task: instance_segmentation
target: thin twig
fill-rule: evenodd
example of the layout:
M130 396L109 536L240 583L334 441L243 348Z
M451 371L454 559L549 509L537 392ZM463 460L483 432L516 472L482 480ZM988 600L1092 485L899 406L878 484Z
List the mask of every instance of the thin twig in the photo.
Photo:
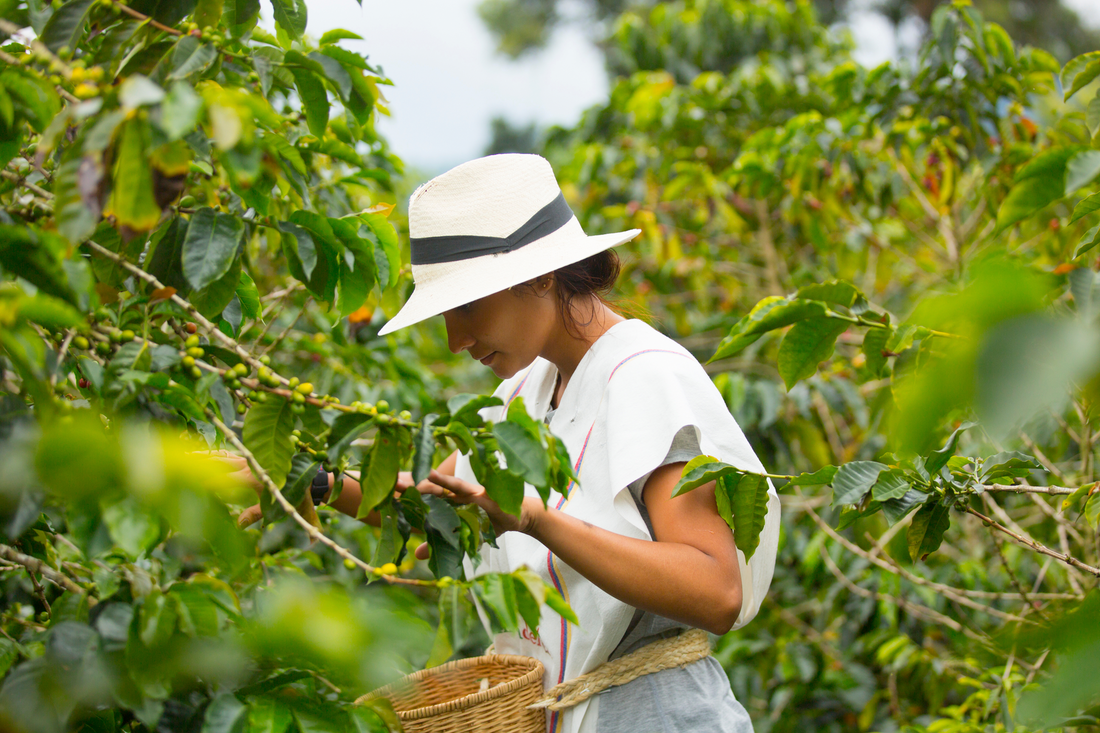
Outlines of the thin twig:
M845 538L829 525L812 509L806 508L807 512L819 527L848 550L890 573L901 576L915 584L930 588L965 606L1007 620L1017 622L1024 621L1023 618L1003 612L972 600L967 591L929 581L906 570L895 563L884 560L871 554ZM884 557L890 557L884 553Z
M86 594L86 590L65 575L57 571L38 559L20 552L9 546L0 544L0 557L21 565L31 572L37 572L44 578L52 582L65 590L79 594ZM95 605L96 600L89 595L87 599L89 606Z
M123 3L115 1L113 5L128 15L134 18L148 23L159 30L178 36L184 35L183 32L171 27L158 22L154 19L139 12L129 7Z
M6 170L0 170L0 176L28 189L40 197L48 201L53 195L49 192L34 184L27 181L21 176L13 172Z
M1059 553L1034 540L1020 535L991 518L984 515L968 506L965 511L981 520L988 525L1008 535L1020 544L1028 547L1042 554L1047 555L1062 562L1100 578L1100 569L1089 565L1067 554Z
M857 585L842 572L828 552L822 552L821 556L827 567L834 576L850 591L864 597L880 601L884 600L926 621L946 626L957 632L963 632L964 628L960 623L923 605L910 602L902 598L883 593L868 590Z
M349 560L369 574L374 574L375 568L357 557L340 545L329 538L306 520L286 498L257 460L232 429L227 426L209 410L206 416L218 429L248 463L252 473L264 486L283 509L298 525L302 527L313 541L318 541L331 549L344 559ZM382 574L381 578L391 583L435 587L435 582L411 579Z

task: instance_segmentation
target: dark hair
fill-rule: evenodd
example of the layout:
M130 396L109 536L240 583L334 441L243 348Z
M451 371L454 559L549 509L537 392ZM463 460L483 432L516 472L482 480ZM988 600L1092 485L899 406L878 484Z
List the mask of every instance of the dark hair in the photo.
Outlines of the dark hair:
M588 325L596 313L579 314L580 307L573 301L579 297L584 300L589 296L595 295L602 303L613 307L607 297L611 292L619 275L621 267L619 258L613 250L609 249L553 271L558 288L560 312L563 320L571 334L579 337L579 328ZM580 317L588 319L581 322Z

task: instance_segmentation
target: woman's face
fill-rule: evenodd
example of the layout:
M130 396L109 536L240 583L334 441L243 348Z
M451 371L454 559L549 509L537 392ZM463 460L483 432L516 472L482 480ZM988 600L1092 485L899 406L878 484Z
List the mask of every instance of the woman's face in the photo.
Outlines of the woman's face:
M490 295L463 306L444 312L450 350L455 354L467 349L471 356L491 368L495 375L501 378L509 378L533 362L543 351L554 330L557 319L557 305L552 283L536 281L531 282L531 287L519 286Z

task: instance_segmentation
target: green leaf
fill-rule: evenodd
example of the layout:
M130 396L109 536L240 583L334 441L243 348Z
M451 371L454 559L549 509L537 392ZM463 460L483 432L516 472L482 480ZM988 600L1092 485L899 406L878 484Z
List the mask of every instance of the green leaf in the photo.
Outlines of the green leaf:
M891 526L902 520L916 506L922 504L928 500L929 494L911 488L902 497L888 500L883 503L881 508L882 512Z
M840 466L832 482L834 495L833 506L859 504L875 483L881 473L889 468L886 464L870 461L855 461Z
M299 39L305 31L307 23L307 9L305 0L272 0L275 22L292 39Z
M118 90L119 101L124 108L131 109L159 104L166 98L166 92L157 84L141 74L134 74L126 79L120 86Z
M743 473L740 469L720 461L713 457L701 455L694 458L686 464L681 476L674 489L671 496L675 497L697 488L727 475Z
M340 40L346 39L355 40L363 40L362 36L348 30L336 28L328 31L323 34L319 41L319 45L326 45L335 43Z
M950 526L949 507L938 501L926 503L916 513L908 530L907 541L911 559L915 562L938 549L943 539L943 535Z
M232 694L224 693L214 699L206 709L203 722L202 733L238 733L247 720L248 708Z
M540 441L525 428L516 422L496 422L491 429L507 462L507 471L523 478L526 482L538 487L545 487L548 482L549 461Z
M1086 109L1086 125L1093 138L1094 146L1099 135L1100 137L1100 90L1089 103Z
M1085 235L1074 251L1073 258L1075 258L1097 246L1100 242L1100 223L1090 229Z
M1095 192L1084 198L1074 207L1071 218L1069 223L1071 224L1088 215L1100 210L1100 192Z
M198 39L190 35L184 35L176 44L172 52L169 64L172 69L165 81L171 81L185 79L206 70L217 58L218 54L217 49L212 45L203 43Z
M328 438L327 453L331 462L338 462L340 457L346 453L352 442L373 424L374 419L372 415L350 412L340 414L333 423Z
M392 223L384 216L380 214L362 215L361 218L377 238L382 248L388 268L388 276L385 283L381 282L380 274L380 286L393 287L397 284L401 264L400 249L397 233Z
M1073 385L1095 373L1100 361L1100 334L1081 319L1052 317L1044 315L1030 315L1009 320L995 327L986 337L978 353L974 378L977 389L975 403L984 427L996 437L1006 436L1012 428L1037 413L1062 403Z
M1051 203L1063 197L1065 193L1067 161L1074 155L1084 149L1081 145L1051 149L1040 154L1021 169L1014 178L1014 185L1001 204L997 214L996 234L1039 211Z
M414 484L418 484L429 476L431 471L436 444L432 427L439 416L435 414L429 414L422 419L421 427L414 436L415 451L412 469L412 476Z
M321 67L324 77L333 83L337 89L341 100L347 101L352 92L352 84L350 76L341 63L328 55L315 52L311 52L306 56Z
M1062 501L1061 507L1063 511L1069 511L1075 509L1082 500L1086 501L1091 491L1098 485L1095 483L1081 485L1076 489Z
M131 557L138 557L154 546L160 536L160 521L130 497L103 508L101 515L114 543Z
M1094 51L1076 57L1066 64L1061 75L1061 81L1064 91L1064 101L1067 101L1079 91L1100 75L1100 51Z
M254 404L245 417L242 438L245 445L255 456L257 460L269 475L276 486L282 486L290 469L292 457L295 451L290 439L294 424L294 416L290 409L291 402L274 397L265 402Z
M832 354L837 337L847 329L849 322L828 318L813 318L798 322L788 331L780 345L778 356L778 369L789 391L797 382L814 374L818 365Z
M222 18L223 12L224 0L197 0L192 16L192 21L197 24L200 29L207 26L217 27L218 23ZM230 0L230 5L235 4Z
M765 333L810 318L819 318L826 315L828 311L824 303L803 299L791 301L783 297L773 296L759 302L750 313L733 326L729 333L720 343L714 355L709 359L708 363L734 355L757 340Z
M182 247L182 263L184 275L194 289L199 290L226 275L238 254L244 232L244 223L235 216L218 212L205 206L196 212L191 218Z
M396 431L387 425L379 428L369 455L361 469L362 500L356 516L361 519L365 517L388 497L395 487L400 467L400 447Z
M201 315L209 319L217 319L232 301L239 282L241 267L241 259L234 259L229 270L226 274L203 289L192 293L189 297L190 302L194 305Z
M868 328L862 343L861 350L864 355L867 368L874 377L882 376L887 364L887 343L894 334L894 329L888 326L887 328Z
M324 136L328 124L329 114L329 101L321 77L317 74L306 69L295 67L289 67L295 79L297 89L302 102L310 132L320 138Z
M71 50L76 50L85 30L88 13L96 0L69 0L55 10L43 28L39 40L55 54L63 47L67 47Z
M117 224L138 232L152 230L159 222L161 211L155 200L153 188L152 171L148 163L148 151L150 132L148 123L140 118L134 118L123 124L115 154L115 161L112 179L112 190L104 215L114 215Z
M515 631L518 627L518 610L514 585L515 581L511 576L499 573L493 573L482 577L479 584L482 598L494 612L503 627L510 631Z
M405 549L405 540L402 536L400 526L401 522L396 505L393 501L385 501L377 508L380 515L380 534L371 563L376 568L388 562L399 562L399 557ZM408 525L406 521L405 526L408 533Z
M510 472L502 470L492 470L485 478L483 482L487 493L505 512L518 518L521 516L522 502L524 495L524 483L522 478Z
M837 304L850 308L857 307L861 304L866 305L866 298L861 291L849 282L837 280L831 280L823 283L815 284L800 288L795 297L799 299L814 300Z
M446 608L448 604L446 602L442 593L439 602L439 619L434 641L424 668L429 669L440 665L449 660L453 654L454 650L450 635L450 625Z
M309 453L295 453L292 457L291 466L281 490L288 502L294 506L298 506L305 497L321 465Z
M282 250L288 261L288 265L292 275L299 280L308 285L318 260L316 245L310 233L305 229L295 224L288 222L278 222L278 227L284 235L281 239Z
M1041 468L1041 464L1034 458L1025 454L1015 451L1004 451L991 456L982 463L982 469L980 480L982 484L996 483L1005 479L1022 478L1029 476L1032 471Z
M242 268L235 293L240 301L242 313L244 317L255 320L260 318L262 314L262 310L260 298L256 285L252 278Z
M1084 507L1084 516L1087 522L1095 529L1100 525L1100 493L1090 496Z
M768 497L768 484L764 476L756 474L725 474L717 480L716 499L720 496L725 500L719 500L720 514L723 505L728 505L731 517L724 517L734 532L736 547L744 553L746 561L750 559L759 545L759 536L764 526L767 511Z
M918 336L921 335L922 327L912 324L901 324L892 330L890 337L886 343L885 350L890 353L899 354L910 348Z
M498 397L487 395L460 394L451 398L447 404L453 422L460 422L471 428L483 426L484 421L478 413L482 409L494 406L503 405L503 401Z
M178 81L171 86L160 107L159 127L167 134L169 140L175 140L180 139L193 130L198 122L203 106L202 99L194 91L189 83Z
M268 697L256 697L250 701L248 713L248 733L284 733L292 721L292 714L289 708L278 701Z
M1068 160L1066 169L1065 184L1065 196L1071 195L1081 188L1092 183L1100 172L1100 150L1086 150L1076 154Z
M872 498L877 501L884 502L891 499L898 499L904 496L910 489L909 483L905 478L905 473L897 469L889 469L880 473L872 488Z
M958 443L963 432L975 426L975 423L969 422L961 425L955 430L954 430L946 443L942 448L932 452L927 458L925 462L925 468L931 476L937 474L940 470L956 452Z
M839 469L835 466L826 466L812 473L804 473L797 476L789 483L794 486L806 486L827 485L831 483Z

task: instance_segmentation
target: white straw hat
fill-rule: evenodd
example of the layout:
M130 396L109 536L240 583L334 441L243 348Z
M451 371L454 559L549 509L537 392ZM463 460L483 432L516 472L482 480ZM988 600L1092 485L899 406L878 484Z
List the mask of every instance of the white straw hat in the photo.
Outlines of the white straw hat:
M386 334L576 262L636 237L640 230L592 236L586 235L561 193L550 164L539 155L503 154L485 157L462 164L419 187L410 197L409 216L414 292L398 314L378 332Z

